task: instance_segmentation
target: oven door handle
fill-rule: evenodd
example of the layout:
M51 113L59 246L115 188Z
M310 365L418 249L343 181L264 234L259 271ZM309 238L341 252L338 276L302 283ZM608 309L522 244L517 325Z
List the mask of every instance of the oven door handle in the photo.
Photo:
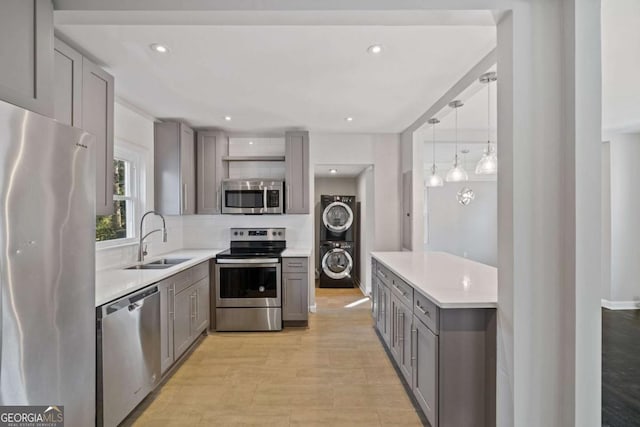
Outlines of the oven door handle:
M258 258L252 259L254 258L248 259L228 259L224 258L222 259L216 259L216 264L278 264L279 260L276 258Z

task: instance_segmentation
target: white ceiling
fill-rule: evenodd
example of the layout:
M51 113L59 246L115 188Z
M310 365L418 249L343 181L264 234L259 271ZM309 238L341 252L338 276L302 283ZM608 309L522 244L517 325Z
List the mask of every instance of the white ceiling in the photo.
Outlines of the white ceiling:
M184 119L193 126L215 126L231 131L274 131L299 127L322 132L400 132L408 126L496 45L495 27L484 25L464 26L411 25L403 26L363 25L274 26L254 25L80 25L59 23L55 29L64 38L96 59L115 76L117 95L155 117ZM164 43L172 50L166 55L160 55L148 49L151 43ZM383 45L383 53L377 56L366 53L367 47L375 43ZM225 114L233 117L229 123L223 120ZM347 115L355 119L351 122L344 121Z
M640 131L640 79L639 75L640 65L640 0L602 0L602 43L603 129L607 130L628 131Z

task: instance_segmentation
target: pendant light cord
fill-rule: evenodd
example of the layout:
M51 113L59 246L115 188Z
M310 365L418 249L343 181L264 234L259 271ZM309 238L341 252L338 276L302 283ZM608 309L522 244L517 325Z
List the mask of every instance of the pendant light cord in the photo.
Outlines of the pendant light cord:
M455 158L454 167L458 167L458 108L456 105L455 110Z
M491 133L490 128L491 122L490 118L491 104L491 81L489 78L488 85L488 129L488 144L487 151L488 149L487 155L491 154Z
M435 127L436 123L433 123L432 127L432 131L433 149L432 147L433 152L433 156L432 173L436 172L435 171L436 158L435 157L436 153L435 144Z

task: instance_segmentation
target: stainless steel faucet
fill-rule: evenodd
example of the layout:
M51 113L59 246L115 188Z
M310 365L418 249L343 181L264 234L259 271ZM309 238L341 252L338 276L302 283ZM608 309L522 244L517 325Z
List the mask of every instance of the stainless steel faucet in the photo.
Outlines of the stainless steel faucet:
M163 242L166 243L167 241L167 235L166 222L164 216L156 211L150 210L143 215L140 222L140 236L138 252L138 262L143 262L145 254L147 255L146 247L143 247L143 241L150 235L155 232L163 232ZM161 217L164 226L160 229L155 229L143 235L143 229L144 219L150 214L154 214Z

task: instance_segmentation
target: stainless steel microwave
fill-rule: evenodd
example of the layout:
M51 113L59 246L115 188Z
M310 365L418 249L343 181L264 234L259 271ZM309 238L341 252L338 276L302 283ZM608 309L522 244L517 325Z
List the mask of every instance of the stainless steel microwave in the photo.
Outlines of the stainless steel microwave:
M284 185L283 181L275 181L255 179L256 180L225 180L222 184L222 214L284 214L284 209L283 197Z

